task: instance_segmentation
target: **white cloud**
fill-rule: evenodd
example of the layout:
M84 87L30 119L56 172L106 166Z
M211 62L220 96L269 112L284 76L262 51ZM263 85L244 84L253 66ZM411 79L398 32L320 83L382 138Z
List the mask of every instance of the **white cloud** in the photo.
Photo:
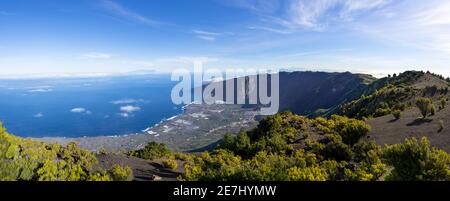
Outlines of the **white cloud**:
M192 30L192 33L196 35L197 37L197 38L208 41L215 41L218 37L226 35L232 35L232 33L223 33L215 32L200 30Z
M142 23L146 25L152 25L150 26L164 24L160 22L146 17L136 12L130 10L117 3L110 0L103 0L99 2L101 7L102 8L114 14L115 15L123 17L128 19L131 20Z
M219 36L223 34L221 33L212 32L200 30L193 30L192 32L199 35L215 36Z
M232 32L216 32L201 30L197 29L193 29L195 30L192 30L192 33L196 35L197 38L208 41L214 41L219 38L222 37L232 36L236 34Z
M292 30L284 29L286 28L280 29L275 28L260 26L252 26L248 27L249 29L254 30L261 30L275 33L284 34L290 34L294 32Z
M323 15L330 9L335 6L338 1L336 0L327 0L305 1L299 0L293 2L289 9L288 14L288 18L282 21L279 20L278 23L282 25L292 29L299 28L305 28L318 30L323 28L320 22Z
M272 13L277 10L280 5L281 1L277 0L222 0L220 2L226 5L232 6L234 7L247 9L252 11L256 13Z
M352 21L355 17L368 14L368 12L374 12L390 4L393 0L289 0L277 2L271 2L263 3L259 0L253 1L248 0L240 2L234 1L235 6L253 11L257 13L264 25L251 26L251 29L260 29L266 31L284 34L291 33L301 30L318 31L324 31L330 26L344 22Z
M376 16L372 19L360 22L356 24L357 31L370 36L376 38L389 42L416 49L425 50L430 50L442 53L446 55L450 55L450 30L448 25L450 25L450 12L447 11L450 9L450 1L431 0L430 1L422 2L402 1L402 4L397 4L390 9L395 10L395 14L388 17Z
M128 105L120 107L121 114L120 112L119 115L125 118L127 118L133 115L131 114L133 113L141 110L141 108L136 106Z
M26 88L29 93L40 93L51 92L53 91L53 87L52 86L44 85L40 85L42 86L38 86L26 87L25 90Z
M141 110L141 108L136 106L128 105L124 106L123 106L119 109L124 113L131 113Z
M83 55L82 57L86 59L108 59L112 58L112 55L111 54L96 52L91 52L93 53L88 53Z
M340 13L341 17L345 17L346 15L350 15L353 13L351 12L356 12L374 9L382 7L391 3L392 0L347 0L345 1L344 2L344 7Z
M450 24L450 2L446 1L445 3L443 2L435 2L431 1L428 5L424 5L422 9L417 11L417 12L413 17L416 21L420 23L420 25L446 25Z
M281 34L289 34L293 35L308 32L320 32L355 35L380 45L384 44L407 48L410 50L417 50L434 51L429 54L439 53L441 57L448 57L450 54L450 1L440 0L417 1L397 0L292 0L280 1L283 5L279 6L273 11L267 12L263 5L261 8L259 1L247 0L241 2L233 1L235 6L249 10L255 13L259 21L253 22L253 26L248 26L249 29L258 30Z
M119 115L125 118L128 118L130 115L131 114L125 113L120 113Z
M119 99L121 100L117 100L110 102L113 104L118 105L125 104L129 104L141 102L145 102L144 101L143 99Z
M84 108L74 108L70 111L73 113L82 113L86 112L86 109Z
M33 93L40 93L51 92L54 90L50 88L42 88L40 89L34 89L28 90L28 92Z
M73 113L85 114L89 115L93 113L92 112L84 108L74 108L69 111Z
M197 38L208 41L215 41L216 39L216 37L210 36L198 35Z
M283 20L278 20L278 23L283 26L293 29L306 29L316 31L322 31L332 25L352 20L362 12L366 15L371 11L381 8L391 2L390 0L317 0L313 1L303 0L295 0L289 7L287 18Z
M38 113L33 116L36 118L40 118L44 117L44 114L41 112Z

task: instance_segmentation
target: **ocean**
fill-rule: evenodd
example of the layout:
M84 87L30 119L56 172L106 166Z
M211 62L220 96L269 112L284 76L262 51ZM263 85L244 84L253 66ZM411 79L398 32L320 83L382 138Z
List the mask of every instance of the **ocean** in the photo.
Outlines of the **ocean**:
M23 137L74 137L123 135L137 133L158 123L163 120L182 113L182 106L173 104L170 96L172 87L178 83L170 81L170 75L149 74L147 75L117 76L113 77L69 78L28 79L0 80L0 120L10 133Z

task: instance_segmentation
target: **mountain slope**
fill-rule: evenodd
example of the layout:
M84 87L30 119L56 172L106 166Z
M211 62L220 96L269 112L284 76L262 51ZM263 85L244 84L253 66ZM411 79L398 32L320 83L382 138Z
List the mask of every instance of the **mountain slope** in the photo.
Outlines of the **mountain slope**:
M374 90L372 93L365 94L360 98L350 102L342 104L334 113L352 118L367 119L366 121L372 128L367 140L375 140L379 145L402 143L404 139L414 137L418 138L425 137L429 138L431 144L446 151L450 151L450 129L445 128L450 121L450 109L447 104L450 98L448 79L445 79L441 76L427 72L415 71L407 71L397 76L389 77L380 79L372 83L368 88ZM430 99L436 109L435 114L424 119L416 105L416 100L423 97ZM395 111L400 112L399 120L391 114Z
M367 123L372 126L372 130L369 134L369 140L375 140L379 145L401 143L405 139L414 137L418 138L427 137L430 141L431 145L450 152L450 128L448 128L450 121L450 107L448 107L436 112L436 115L428 117L427 119L422 119L419 110L415 108L406 110L402 113L402 117L398 120L394 120L393 115L388 115L381 117L368 120ZM441 130L440 126L441 120L445 127Z
M308 115L319 109L327 109L332 108L340 104L360 97L363 92L367 89L369 83L371 83L376 79L370 75L354 74L348 72L344 73L308 72L293 72L291 73L280 73L280 111L289 110L297 114Z
M297 114L306 115L310 115L318 110L325 111L346 102L359 98L362 94L368 90L369 85L377 79L370 75L360 74L353 74L349 72L339 73L304 71L306 72L281 72L278 74L279 78L279 111L284 111L288 110ZM255 105L249 104L248 100L251 94L256 94L259 90L261 86L249 84L250 80L257 80L261 77L254 75L249 76L234 78L234 103L238 103L235 98L241 94L246 96L246 103L245 107L254 107ZM203 87L212 86L227 89L226 84L227 81L208 83ZM237 88L238 83L245 83L245 92L240 93ZM226 99L226 93L224 92L224 99Z
M379 117L390 114L393 110L404 110L415 105L415 100L420 97L426 97L435 101L443 97L447 97L449 94L449 82L438 75L416 71L408 71L397 76L380 79L371 84L363 95L359 99L343 104L338 108L330 113L337 114L360 119L366 117Z
M312 117L319 116L329 117L334 114L360 119L369 119L365 121L374 128L368 136L368 140L375 140L379 145L402 143L406 138L415 137L428 137L433 145L448 151L450 147L450 129L440 129L442 123L445 127L450 121L450 112L448 107L439 109L435 115L424 120L420 118L420 113L415 104L417 98L424 97L433 101L436 109L442 107L441 100L449 101L450 96L448 92L449 82L441 76L427 72L415 71L407 71L400 74L376 80L372 78L348 73L331 73L309 72L280 73L280 98L282 110L289 110L295 113ZM400 111L402 116L398 121L394 120L393 111Z
M370 130L370 126L359 120L334 115L329 119L321 118L311 119L286 112L267 117L253 130L246 132L241 132L236 136L227 135L215 150L196 155L184 165L185 171L181 178L190 181L343 181L381 181L385 180L398 181L433 181L450 180L449 173L450 155L442 150L432 148L426 138L421 140L410 139L401 144L381 147L372 142L363 141Z

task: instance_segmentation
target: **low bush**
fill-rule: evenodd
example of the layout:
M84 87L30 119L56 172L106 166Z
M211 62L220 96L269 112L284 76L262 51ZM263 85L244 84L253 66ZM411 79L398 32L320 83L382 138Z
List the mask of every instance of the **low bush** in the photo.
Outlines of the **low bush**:
M443 120L439 120L438 124L439 128L438 132L442 132L443 131L445 127L444 126L444 121Z
M383 155L383 157L386 163L394 168L387 179L390 180L413 181L422 180L430 180L434 181L443 180L450 180L450 174L449 168L450 160L450 155L443 151L435 148L431 148L429 141L425 138L420 141L414 138L412 139L408 139L402 144L391 145L385 148Z
M152 160L162 158L166 156L170 155L171 152L170 151L165 144L154 142L150 142L142 149L135 151L130 152L129 155L140 158L148 160Z
M131 168L127 166L125 167L123 167L119 165L114 165L110 171L109 170L109 174L113 181L131 181L133 178L133 173Z
M162 161L163 166L166 168L168 168L172 170L176 170L178 167L178 162L174 159L166 159Z
M394 110L392 114L394 116L395 120L399 120L401 117L401 111L399 110Z
M420 110L423 117L424 118L426 118L427 117L429 113L431 113L434 107L433 103L432 103L431 99L427 98L418 98L416 101L416 105L419 109Z

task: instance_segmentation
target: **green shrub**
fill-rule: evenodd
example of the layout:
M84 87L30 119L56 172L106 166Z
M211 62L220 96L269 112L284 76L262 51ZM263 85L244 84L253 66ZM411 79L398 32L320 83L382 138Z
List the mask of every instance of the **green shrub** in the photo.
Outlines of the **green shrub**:
M190 154L178 152L174 154L174 158L178 160L185 161L189 161L193 159L193 156Z
M444 126L444 121L443 120L439 120L438 124L439 128L438 132L442 132L443 131L445 127Z
M95 172L91 169L97 162L95 155L91 152L82 149L75 143L68 143L65 147L55 144L48 144L18 137L8 134L0 122L0 181L30 180L53 181L83 181L88 180L90 174Z
M226 133L222 139L220 145L219 143L218 147L223 149L234 150L235 148L235 137L230 133Z
M104 148L103 147L99 149L98 152L100 155L105 155L109 152Z
M431 148L428 140L424 138L420 141L414 138L412 139L407 139L404 144L398 144L389 146L384 150L383 157L387 164L392 166L394 168L388 178L390 180L416 181L417 180L430 180L434 181L443 180L450 180L450 174L449 168L450 160L450 155L443 151L435 148Z
M445 98L443 96L440 101L440 108L443 109L446 107L447 102Z
M140 150L130 152L130 155L133 156L144 159L151 160L162 158L166 156L170 155L170 151L165 144L161 143L153 142L149 142L144 148Z
M430 107L430 113L433 117L436 113L436 108L434 104L433 103Z
M226 149L222 146L212 152L206 152L199 155L191 155L192 159L184 163L185 173L180 176L181 180L196 181L321 181L327 180L340 181L376 181L385 179L389 169L391 170L388 179L395 180L420 180L449 180L446 176L449 166L446 158L445 152L428 148L430 150L412 148L418 143L409 143L393 145L386 148L382 148L374 142L367 142L361 139L370 131L370 127L362 121L339 116L333 116L329 119L320 118L314 119L306 119L290 113L281 113L268 118L259 126L243 135L243 131L239 134L245 142L239 144L236 137L230 135L227 144ZM310 133L317 134L317 139L308 138L304 140L304 133ZM296 138L295 142L291 141L292 132ZM417 166L422 168L421 172L416 170ZM235 151L236 147L240 147L241 151Z
M342 137L342 141L346 144L348 145L352 145L358 142L370 132L371 128L369 125L362 121L357 120L339 116L333 115L331 119L335 121L335 125L333 129L335 131Z
M178 162L174 159L166 159L162 161L162 165L166 168L168 168L172 170L176 170L178 167Z
M387 115L391 113L391 109L387 108L378 108L375 112L374 117L379 117Z
M341 142L335 143L334 142L326 145L324 149L322 150L321 155L325 157L327 159L332 159L338 161L347 161L352 160L353 154L352 150L350 146Z
M419 109L420 110L423 117L424 118L426 118L431 111L433 107L432 108L433 104L431 100L432 99L424 98L418 98L416 101L416 105Z
M242 162L241 157L234 155L231 151L219 149L210 153L206 152L195 158L195 160L184 165L185 172L183 176L182 176L184 180L195 181L201 180L204 181L225 181L230 180L235 177L237 173L242 166Z
M396 110L404 111L406 109L407 105L405 104L399 104L395 105L393 109Z
M77 143L69 143L65 146L54 144L50 144L22 138L8 134L0 122L0 181L15 181L19 180L24 181L110 181L109 175L100 170L94 170L94 167L97 163L97 159L93 153L89 151L81 149Z
M109 175L107 173L103 172L96 172L98 173L93 173L89 175L88 180L89 181L111 181L111 179Z
M314 167L301 168L295 167L289 168L287 171L288 176L288 180L293 181L326 181L328 178L326 171L318 166L314 166Z
M394 110L392 114L394 116L395 120L399 120L401 118L401 114L402 114L400 110Z
M114 165L109 172L109 174L112 180L115 181L131 181L133 178L133 173L131 168L127 166L125 167L123 167L119 165Z
M311 133L306 132L302 134L303 139L305 139L309 138L310 134Z

